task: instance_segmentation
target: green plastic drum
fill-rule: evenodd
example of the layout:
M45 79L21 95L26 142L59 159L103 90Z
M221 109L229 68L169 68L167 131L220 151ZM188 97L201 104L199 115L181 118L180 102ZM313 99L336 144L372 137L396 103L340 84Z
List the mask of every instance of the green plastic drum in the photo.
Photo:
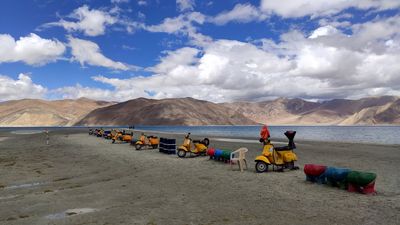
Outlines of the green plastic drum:
M223 150L222 154L222 158L225 160L230 160L230 157L231 151Z
M347 178L348 183L351 183L360 186L365 186L369 184L374 181L375 181L376 177L376 175L375 173L367 172L356 171L352 171L348 173Z

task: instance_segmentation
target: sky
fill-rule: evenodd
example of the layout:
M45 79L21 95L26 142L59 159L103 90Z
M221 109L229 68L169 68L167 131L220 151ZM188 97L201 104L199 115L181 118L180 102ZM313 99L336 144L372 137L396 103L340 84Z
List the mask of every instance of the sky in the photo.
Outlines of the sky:
M263 0L246 1L196 0L1 0L0 5L0 101L30 98L53 100L85 97L93 99L120 102L141 97L156 99L190 97L214 102L259 101L283 97L318 101L338 98L355 99L372 96L391 95L400 95L400 0Z

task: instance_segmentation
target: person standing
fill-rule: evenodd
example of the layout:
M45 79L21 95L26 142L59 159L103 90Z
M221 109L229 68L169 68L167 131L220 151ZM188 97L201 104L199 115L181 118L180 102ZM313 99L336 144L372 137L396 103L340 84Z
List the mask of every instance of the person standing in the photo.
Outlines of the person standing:
M269 142L270 140L270 132L267 125L265 124L262 128L260 132L260 142Z
M49 131L46 129L44 133L45 133L46 137L46 145L49 145Z

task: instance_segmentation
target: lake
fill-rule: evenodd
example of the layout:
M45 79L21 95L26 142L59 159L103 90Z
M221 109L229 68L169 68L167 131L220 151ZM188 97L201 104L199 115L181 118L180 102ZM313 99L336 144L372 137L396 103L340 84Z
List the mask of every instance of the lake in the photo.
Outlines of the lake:
M339 142L362 143L391 144L400 144L400 126L268 126L271 134L271 139L286 139L283 133L287 130L293 130L297 131L295 140L335 141ZM136 126L135 128L139 130L149 130L178 133L185 133L189 132L194 135L209 136L223 136L237 138L253 138L258 140L261 126Z

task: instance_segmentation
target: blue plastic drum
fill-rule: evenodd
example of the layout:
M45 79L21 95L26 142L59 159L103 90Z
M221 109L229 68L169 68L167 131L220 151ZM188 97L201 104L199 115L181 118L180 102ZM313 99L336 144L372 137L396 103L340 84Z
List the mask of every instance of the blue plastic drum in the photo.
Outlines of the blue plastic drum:
M328 167L325 172L326 179L328 184L342 188L346 188L347 182L346 180L348 175L351 170L346 168L342 168Z
M215 152L214 157L217 161L218 160L222 157L223 151L224 150L216 149Z

